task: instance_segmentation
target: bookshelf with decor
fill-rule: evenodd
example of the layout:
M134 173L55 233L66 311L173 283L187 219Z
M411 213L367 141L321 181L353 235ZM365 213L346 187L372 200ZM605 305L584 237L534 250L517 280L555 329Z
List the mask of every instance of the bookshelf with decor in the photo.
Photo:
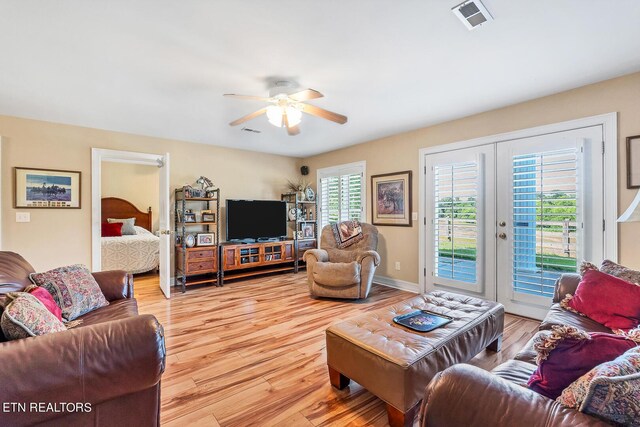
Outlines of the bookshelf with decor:
M290 237L294 241L295 255L294 271L297 272L301 268L305 268L305 264L303 260L303 255L307 250L317 248L317 240L318 236L317 223L317 205L313 191L309 186L305 191L300 191L281 194L281 200L287 201L287 220Z
M198 189L187 185L175 190L175 264L175 285L181 287L184 293L188 286L202 284L214 284L221 287L218 252L219 245L220 189Z

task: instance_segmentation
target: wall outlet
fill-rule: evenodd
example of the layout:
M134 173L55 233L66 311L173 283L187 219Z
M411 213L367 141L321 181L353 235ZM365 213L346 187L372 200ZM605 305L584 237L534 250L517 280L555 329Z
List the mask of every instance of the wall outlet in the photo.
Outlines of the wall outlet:
M418 213L416 212L412 212L412 219L413 221L417 221L418 219Z
M16 212L16 222L21 223L31 222L30 221L30 213L28 212Z
M399 270L398 271L401 269L401 265L399 261L396 261L395 264L395 270Z

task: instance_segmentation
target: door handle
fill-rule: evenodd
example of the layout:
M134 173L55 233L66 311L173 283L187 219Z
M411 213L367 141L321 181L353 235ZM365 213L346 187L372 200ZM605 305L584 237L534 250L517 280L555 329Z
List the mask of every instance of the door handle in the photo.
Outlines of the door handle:
M499 233L498 236L501 239L506 240L507 238L507 237L506 233L502 232L503 233Z

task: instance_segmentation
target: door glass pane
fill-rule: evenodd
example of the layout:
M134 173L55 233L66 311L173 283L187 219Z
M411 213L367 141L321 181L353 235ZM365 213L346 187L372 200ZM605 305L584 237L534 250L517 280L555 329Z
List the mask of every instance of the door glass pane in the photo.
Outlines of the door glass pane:
M433 243L435 247L434 276L471 283L476 283L477 269L476 257L477 247L477 234L478 184L479 170L477 161L434 166L434 239Z
M553 296L555 280L563 273L575 272L577 268L578 230L578 178L577 169L578 153L576 147L567 149L513 156L513 247L513 290L518 292L548 297Z

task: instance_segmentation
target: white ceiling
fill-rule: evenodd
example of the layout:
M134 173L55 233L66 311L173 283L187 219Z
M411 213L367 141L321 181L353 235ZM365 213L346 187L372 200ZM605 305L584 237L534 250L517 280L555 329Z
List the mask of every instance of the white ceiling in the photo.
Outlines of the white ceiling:
M0 0L0 114L303 157L538 97L640 70L640 0L485 0L496 21L470 32L449 10L462 0L184 0L180 1L154 0ZM263 131L258 135L227 126L230 121L262 107L260 102L222 98L223 93L267 95L269 79L287 77L326 95L312 104L349 116L349 122L343 126L305 115L299 136L293 137L269 124L264 116L247 123L248 127Z

